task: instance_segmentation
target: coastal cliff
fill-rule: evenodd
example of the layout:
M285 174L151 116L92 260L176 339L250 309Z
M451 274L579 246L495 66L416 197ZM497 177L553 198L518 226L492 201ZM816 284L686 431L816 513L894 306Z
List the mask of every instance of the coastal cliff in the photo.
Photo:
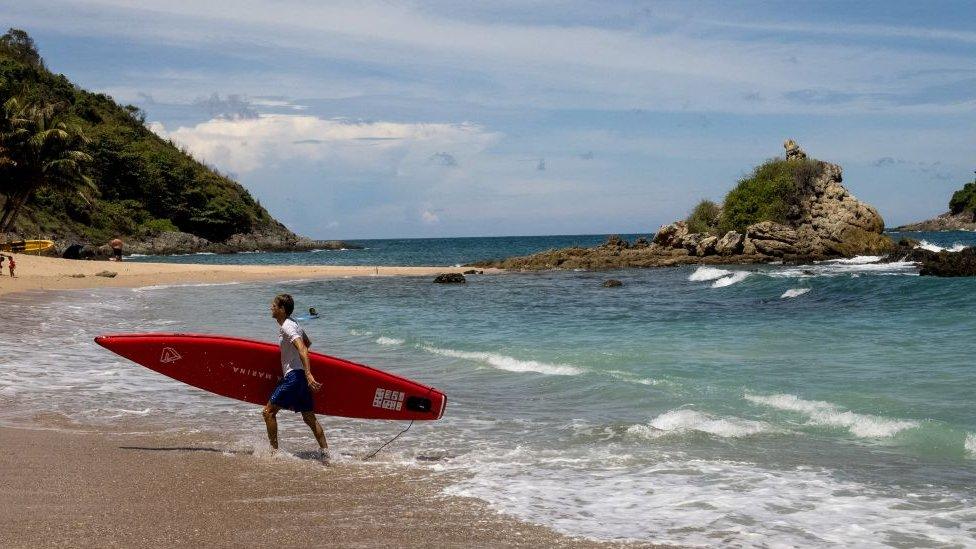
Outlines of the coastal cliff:
M765 263L775 261L803 262L868 254L886 254L896 249L892 240L883 234L884 221L875 209L852 196L842 183L842 169L838 165L811 159L791 140L785 142L786 158L773 159L756 168L751 176L740 181L720 206L704 200L687 219L662 226L651 240L641 237L632 243L612 235L605 244L596 247L550 250L528 256L480 262L476 266L524 270L567 269L599 269L699 264Z

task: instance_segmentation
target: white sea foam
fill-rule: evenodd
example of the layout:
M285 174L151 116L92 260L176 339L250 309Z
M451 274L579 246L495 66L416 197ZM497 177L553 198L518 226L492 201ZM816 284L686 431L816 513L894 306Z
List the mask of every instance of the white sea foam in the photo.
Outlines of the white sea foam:
M664 380L640 377L629 372L618 370L608 370L606 373L611 377L626 382L649 386L654 386L666 383Z
M781 296L780 295L781 299L785 299L797 297L805 294L810 291L810 288L795 288L786 290Z
M559 451L541 452L520 446L508 451L490 450L470 453L434 467L456 467L470 474L445 490L449 494L485 499L493 509L548 526L565 534L609 540L642 540L682 546L787 547L971 546L972 504L960 502L960 497L935 491L900 495L883 492L872 486L837 477L829 471L805 467L769 469L742 462L664 457L649 464L640 464L619 448L603 448L585 456Z
M766 276L773 278L797 278L846 276L855 277L861 274L890 275L918 275L917 266L912 262L889 262L883 263L877 262L880 258L876 256L859 256L854 258L824 261L815 264L760 271Z
M463 351L439 348L428 345L420 345L421 349L431 353L443 356L481 362L502 370L514 372L533 372L551 375L578 375L582 373L581 369L570 365L562 364L552 364L531 360L522 360L512 357L495 353Z
M145 257L149 257L149 255L145 254L129 254L124 257L131 258L136 258Z
M781 410L799 413L808 417L810 424L845 428L852 434L860 438L880 438L892 436L901 431L919 426L918 421L892 419L879 416L857 413L845 410L839 406L828 402L805 400L789 394L759 395L745 394L744 399L755 404Z
M877 263L882 260L883 256L856 256L852 258L844 258L824 261L824 263L831 264L858 265Z
M376 339L375 342L380 345L395 346L404 344L405 341L403 339L381 336Z
M960 243L956 243L950 247L943 247L925 240L923 240L915 247L918 249L922 249L934 252L948 251L951 252L958 252L968 247L965 245Z
M713 288L720 288L729 286L745 280L751 273L747 271L737 271L728 276L716 279L711 286Z
M715 417L699 411L687 409L678 409L667 412L656 417L647 424L639 424L630 426L626 431L628 435L651 439L666 435L678 433L699 432L725 438L737 438L759 434L773 430L769 424L759 421L754 421L736 417Z
M181 284L159 285L153 285L134 288L131 291L138 292L158 290L177 288L209 287L216 286L228 286L241 284L238 282L224 282L222 283L193 283Z
M972 433L967 433L964 445L968 457L976 458L976 434Z
M714 267L706 266L701 266L696 269L688 278L689 281L707 281L717 279L732 274L731 271Z

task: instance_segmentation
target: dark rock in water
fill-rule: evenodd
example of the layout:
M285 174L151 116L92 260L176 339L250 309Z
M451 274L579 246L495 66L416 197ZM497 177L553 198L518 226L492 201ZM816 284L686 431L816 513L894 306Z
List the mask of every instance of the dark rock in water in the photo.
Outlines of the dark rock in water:
M104 270L95 274L95 276L110 278L112 278L116 277L118 273L113 271Z
M484 271L480 270L470 269L471 270L464 271L463 274L466 275L484 274Z
M444 273L437 275L433 282L436 283L447 284L466 283L465 277L460 273Z
M932 253L926 258L922 259L920 273L923 276L955 277L964 276L976 276L976 249L970 247L957 252L942 251L937 253Z
M620 287L624 284L620 281L615 279L609 279L605 281L604 281L602 285L604 287L609 288L616 287Z

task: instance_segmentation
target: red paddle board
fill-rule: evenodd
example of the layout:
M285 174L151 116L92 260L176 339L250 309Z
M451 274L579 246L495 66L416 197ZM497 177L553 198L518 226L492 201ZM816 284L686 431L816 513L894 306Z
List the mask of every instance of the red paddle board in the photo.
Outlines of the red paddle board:
M278 345L263 342L216 335L149 333L104 335L95 338L96 343L134 362L179 381L216 394L256 404L266 404L275 386L282 376ZM310 351L309 356L313 375L324 387L314 395L314 411L319 414L368 419L415 420L435 420L442 417L446 404L446 395L436 389L363 365Z

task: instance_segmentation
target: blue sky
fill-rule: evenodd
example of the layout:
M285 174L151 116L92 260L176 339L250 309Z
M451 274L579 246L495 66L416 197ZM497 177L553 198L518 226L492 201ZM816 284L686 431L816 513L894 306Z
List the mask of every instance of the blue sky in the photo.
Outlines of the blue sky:
M741 176L762 160L782 153L782 140L793 137L814 157L840 164L850 192L877 207L890 226L944 212L951 192L973 177L976 161L976 7L970 2L547 2L535 1L451 2L181 1L0 1L0 20L32 34L49 66L81 85L143 108L152 127L244 184L273 214L297 232L320 238L348 238L653 232L661 224L685 216L700 198L720 200Z

